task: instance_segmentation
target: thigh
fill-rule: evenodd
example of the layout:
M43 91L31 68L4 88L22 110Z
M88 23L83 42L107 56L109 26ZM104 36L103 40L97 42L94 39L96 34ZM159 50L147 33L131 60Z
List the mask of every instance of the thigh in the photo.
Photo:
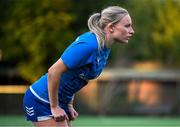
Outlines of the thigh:
M48 119L50 120L41 121L37 122L33 122L33 124L37 127L70 127L68 121L66 121L66 120L61 122L57 122L53 119Z

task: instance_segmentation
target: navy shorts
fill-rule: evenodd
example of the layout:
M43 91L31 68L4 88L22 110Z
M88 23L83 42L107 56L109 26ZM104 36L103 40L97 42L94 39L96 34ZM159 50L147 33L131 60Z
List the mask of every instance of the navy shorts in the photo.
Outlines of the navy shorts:
M29 90L31 89L28 89L25 94L24 96L23 105L26 117L27 120L30 121L36 122L39 121L47 120L52 118L52 114L50 108L50 104L39 99ZM67 104L60 104L60 107L64 109L69 118L70 118L70 113L68 112L68 108Z

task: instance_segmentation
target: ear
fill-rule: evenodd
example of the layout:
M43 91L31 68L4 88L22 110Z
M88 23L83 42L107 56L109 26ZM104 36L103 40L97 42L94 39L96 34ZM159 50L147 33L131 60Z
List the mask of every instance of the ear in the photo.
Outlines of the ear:
M108 32L113 33L114 31L114 25L111 23L110 22L107 26Z

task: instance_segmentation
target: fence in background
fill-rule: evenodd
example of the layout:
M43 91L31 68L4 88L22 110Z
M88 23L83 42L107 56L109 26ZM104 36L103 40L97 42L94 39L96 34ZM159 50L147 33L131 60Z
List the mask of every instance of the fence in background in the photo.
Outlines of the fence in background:
M139 114L147 114L160 115L164 114L167 115L176 114L180 114L180 99L179 101L180 93L180 70L156 70L142 71L131 69L105 69L102 74L98 79L90 81L88 85L78 92L75 98L75 106L81 114L92 114L109 115L132 114L130 115ZM21 79L15 74L15 77L11 74L11 77L2 78L2 75L0 75L0 101L1 99L0 108L0 114L22 114L23 110L22 105L23 95L27 88L29 84ZM19 81L21 85L16 85ZM5 80L9 80L6 84Z

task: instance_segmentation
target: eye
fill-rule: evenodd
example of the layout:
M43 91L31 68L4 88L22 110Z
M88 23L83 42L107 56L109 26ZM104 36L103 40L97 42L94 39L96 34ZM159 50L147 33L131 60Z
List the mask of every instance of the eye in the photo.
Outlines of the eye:
M131 25L132 24L130 24L123 25L127 28L131 26Z

